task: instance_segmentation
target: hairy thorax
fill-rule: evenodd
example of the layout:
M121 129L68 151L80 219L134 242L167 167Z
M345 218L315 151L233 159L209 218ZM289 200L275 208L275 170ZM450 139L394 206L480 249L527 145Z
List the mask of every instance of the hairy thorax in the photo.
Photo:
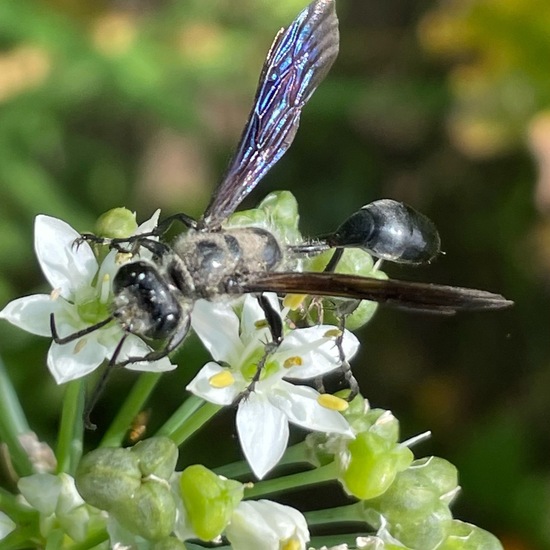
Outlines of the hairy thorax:
M269 232L261 228L248 227L228 229L217 232L189 232L179 237L173 245L174 256L168 270L176 286L184 296L192 298L205 298L211 300L226 292L228 285L236 285L247 278L250 273L261 273L275 270L283 263L283 252L276 238Z

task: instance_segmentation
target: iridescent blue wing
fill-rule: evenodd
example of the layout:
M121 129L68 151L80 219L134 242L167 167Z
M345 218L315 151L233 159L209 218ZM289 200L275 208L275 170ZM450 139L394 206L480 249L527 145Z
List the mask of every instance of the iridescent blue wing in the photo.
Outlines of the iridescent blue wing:
M261 73L253 107L236 152L226 173L203 216L203 225L213 227L218 225L233 212L267 172L282 156L291 145L297 130L302 109L330 68L338 53L339 35L334 0L315 0L299 14L290 26L279 31L269 51Z

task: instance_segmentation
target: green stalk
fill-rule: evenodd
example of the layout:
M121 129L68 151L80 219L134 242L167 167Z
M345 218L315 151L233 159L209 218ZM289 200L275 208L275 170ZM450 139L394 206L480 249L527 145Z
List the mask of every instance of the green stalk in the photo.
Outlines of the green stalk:
M99 447L118 447L122 445L124 438L134 419L143 409L146 402L160 379L162 373L147 372L140 375L116 416L101 441Z
M179 446L204 425L223 407L206 402L195 396L191 396L185 401L165 424L159 430L158 435L163 435L169 437Z
M16 393L4 365L0 359L0 440L6 444L9 451L9 456L14 467L18 475L23 476L32 474L32 465L27 454L23 448L19 440L19 436L31 431Z
M59 430L56 455L57 459L57 473L65 472L73 476L82 453L83 443L83 417L85 394L85 388L83 380L79 379L67 383L63 404L61 422Z
M24 505L17 499L15 495L0 487L0 510L10 517L13 521L19 525L30 522L37 518L38 514L35 509L30 509L29 507Z
M245 493L245 498L256 498L284 491L291 491L337 479L338 471L338 465L334 462L324 466L295 474L257 482L251 489L247 489Z
M73 544L67 548L69 550L88 550L95 547L108 540L109 536L106 530L101 529L91 533L84 541L77 543Z
M365 523L364 515L361 502L357 502L352 504L338 507L311 511L304 513L309 526L322 525L328 525L334 523L357 522Z
M288 465L300 463L310 463L307 457L305 442L301 442L287 449L277 466ZM232 479L246 475L251 475L251 468L245 460L241 460L230 464L224 465L213 470L219 475L222 475L228 478Z

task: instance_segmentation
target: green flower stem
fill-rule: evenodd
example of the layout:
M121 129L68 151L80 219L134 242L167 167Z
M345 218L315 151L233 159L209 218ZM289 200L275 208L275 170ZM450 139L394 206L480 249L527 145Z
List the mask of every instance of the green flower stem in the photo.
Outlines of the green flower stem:
M332 523L353 522L360 522L364 523L364 514L361 501L352 504L333 508L323 509L307 512L304 514L309 526L322 525L327 525Z
M0 510L7 514L16 524L20 525L27 524L35 520L38 520L38 512L25 506L20 502L17 499L15 495L0 487Z
M72 545L68 547L68 550L88 550L95 547L108 540L109 536L106 530L101 529L92 533L83 541Z
M147 372L140 375L118 413L106 432L100 443L99 447L118 447L122 445L124 438L134 419L143 409L146 402L160 379L162 373L157 373Z
M307 447L303 441L291 447L287 448L284 455L278 463L279 466L301 463L310 463L307 456ZM232 479L242 476L251 474L251 469L246 461L242 460L214 469L215 473L226 477Z
M238 461L233 463L227 464L213 470L217 475L223 476L229 479L234 479L243 476L251 474L251 469L246 461Z
M253 487L245 491L245 498L256 498L284 491L290 491L336 479L338 475L338 465L334 462L324 466L292 475L262 481L255 483Z
M38 525L34 526L23 527L19 526L16 530L10 533L6 538L1 541L1 546L2 550L18 550L30 548L41 548L43 545L43 539L39 534Z
M9 450L9 455L16 472L21 476L31 475L32 471L32 465L27 454L21 445L18 436L27 433L31 431L24 413L10 379L2 361L0 359L0 440L6 444Z
M165 424L159 430L158 435L163 435L170 438L179 446L211 419L222 407L222 406L206 402L195 396L191 396L185 401Z
M57 550L63 546L62 544L64 536L64 533L62 529L53 529L48 535L46 541L45 550Z
M63 404L61 420L58 437L56 456L58 464L57 467L57 473L65 472L73 476L82 453L83 437L83 415L85 395L85 387L83 379L71 381L67 384Z

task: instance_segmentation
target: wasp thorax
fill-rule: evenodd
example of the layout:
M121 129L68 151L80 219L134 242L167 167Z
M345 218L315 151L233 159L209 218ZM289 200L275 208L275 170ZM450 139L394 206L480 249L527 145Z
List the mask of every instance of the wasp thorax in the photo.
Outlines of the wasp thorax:
M154 267L143 261L124 264L117 273L113 281L113 315L128 332L154 339L161 339L169 337L176 329L182 314L181 308L174 290Z
M352 215L327 239L331 246L362 248L377 257L395 262L417 264L428 262L440 252L440 237L434 224L425 216L406 204L388 199L382 199L368 204Z

